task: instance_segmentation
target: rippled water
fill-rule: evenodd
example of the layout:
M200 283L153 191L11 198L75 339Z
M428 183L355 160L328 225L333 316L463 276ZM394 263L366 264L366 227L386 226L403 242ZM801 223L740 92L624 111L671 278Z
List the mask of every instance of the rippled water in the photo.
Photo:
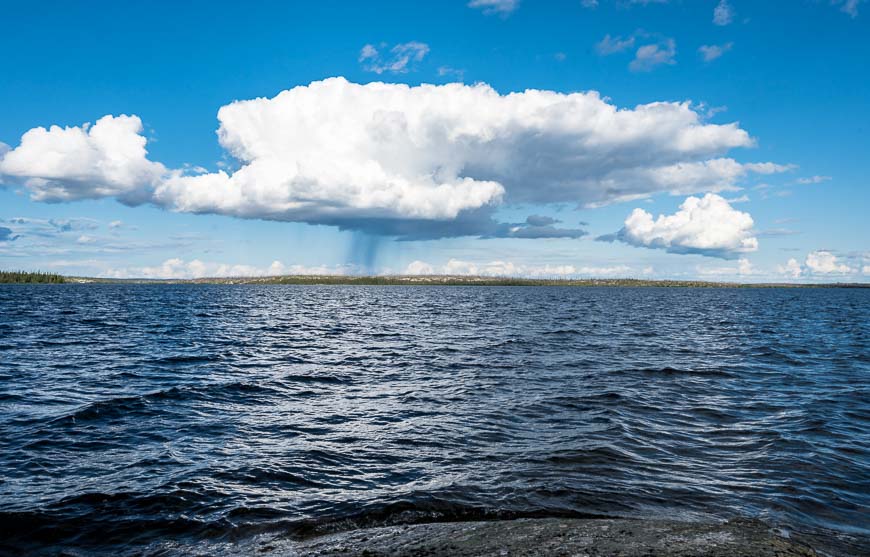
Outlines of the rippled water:
M190 541L239 539L269 530L295 533L384 522L528 515L605 515L702 519L751 516L858 547L867 542L870 464L870 289L664 289L537 287L339 287L160 285L0 286L0 552L63 546L115 553L146 548L167 538Z

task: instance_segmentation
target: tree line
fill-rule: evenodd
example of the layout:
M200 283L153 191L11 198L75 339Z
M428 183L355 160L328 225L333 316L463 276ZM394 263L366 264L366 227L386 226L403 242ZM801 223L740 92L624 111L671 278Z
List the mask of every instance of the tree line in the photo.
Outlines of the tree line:
M41 272L7 271L0 270L0 283L52 283L56 284L65 282L64 277L58 274Z

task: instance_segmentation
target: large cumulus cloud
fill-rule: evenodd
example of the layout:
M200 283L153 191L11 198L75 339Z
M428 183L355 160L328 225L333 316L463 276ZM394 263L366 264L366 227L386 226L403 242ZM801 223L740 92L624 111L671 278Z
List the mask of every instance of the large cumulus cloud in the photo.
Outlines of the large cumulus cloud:
M18 147L11 150L0 149L0 178L19 179L30 190L32 198L39 201L56 202L105 197L114 197L131 204L147 201L167 170L163 165L147 159L146 138L141 135L142 123L138 116L114 116L101 117L94 125L86 124L80 127L38 127L25 132Z
M627 218L622 229L614 235L600 238L609 241L616 239L635 246L666 250L672 253L692 253L729 259L758 249L758 240L753 234L753 220L750 214L733 209L727 200L715 194L708 194L703 197L688 197L673 215L659 215L656 219L647 211L637 208Z
M532 237L579 236L581 231L531 230L531 226L507 227L492 218L500 204L541 204L562 203L595 206L667 192L681 194L732 189L750 172L760 172L767 167L742 164L724 155L733 148L753 146L753 139L735 123L716 125L704 122L688 103L653 103L622 110L593 92L568 94L537 90L501 95L486 84L410 85L382 83L355 84L336 77L281 92L278 96L235 102L219 109L219 143L239 162L237 170L188 175L147 159L140 121L136 116L103 117L93 127L36 129L27 132L18 147L0 157L2 180L23 182L35 199L47 201L113 196L127 203L150 202L171 210L332 225L403 237L430 237L468 235Z

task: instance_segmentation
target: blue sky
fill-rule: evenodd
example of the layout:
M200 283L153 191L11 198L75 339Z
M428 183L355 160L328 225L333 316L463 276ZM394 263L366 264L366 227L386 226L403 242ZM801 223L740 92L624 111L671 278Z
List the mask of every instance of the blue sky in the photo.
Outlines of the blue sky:
M217 2L0 2L5 23L0 45L5 53L0 83L0 231L0 267L105 276L179 276L313 272L472 273L535 276L631 276L759 281L867 281L870 274L867 171L870 83L870 3L847 1L506 1L476 2L254 2L246 6ZM455 82L465 87L418 88ZM661 101L661 109L637 109Z

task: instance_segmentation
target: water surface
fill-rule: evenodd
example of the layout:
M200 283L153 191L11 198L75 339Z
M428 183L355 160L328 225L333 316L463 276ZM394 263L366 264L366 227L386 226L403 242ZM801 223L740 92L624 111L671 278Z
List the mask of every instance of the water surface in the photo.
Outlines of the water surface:
M153 548L170 539L186 542L243 539L261 532L308 533L324 529L407 521L523 516L669 517L701 521L749 515L855 549L867 543L870 500L870 289L713 289L518 287L422 287L167 285L12 285L0 287L0 541L0 551L70 548L115 554Z

